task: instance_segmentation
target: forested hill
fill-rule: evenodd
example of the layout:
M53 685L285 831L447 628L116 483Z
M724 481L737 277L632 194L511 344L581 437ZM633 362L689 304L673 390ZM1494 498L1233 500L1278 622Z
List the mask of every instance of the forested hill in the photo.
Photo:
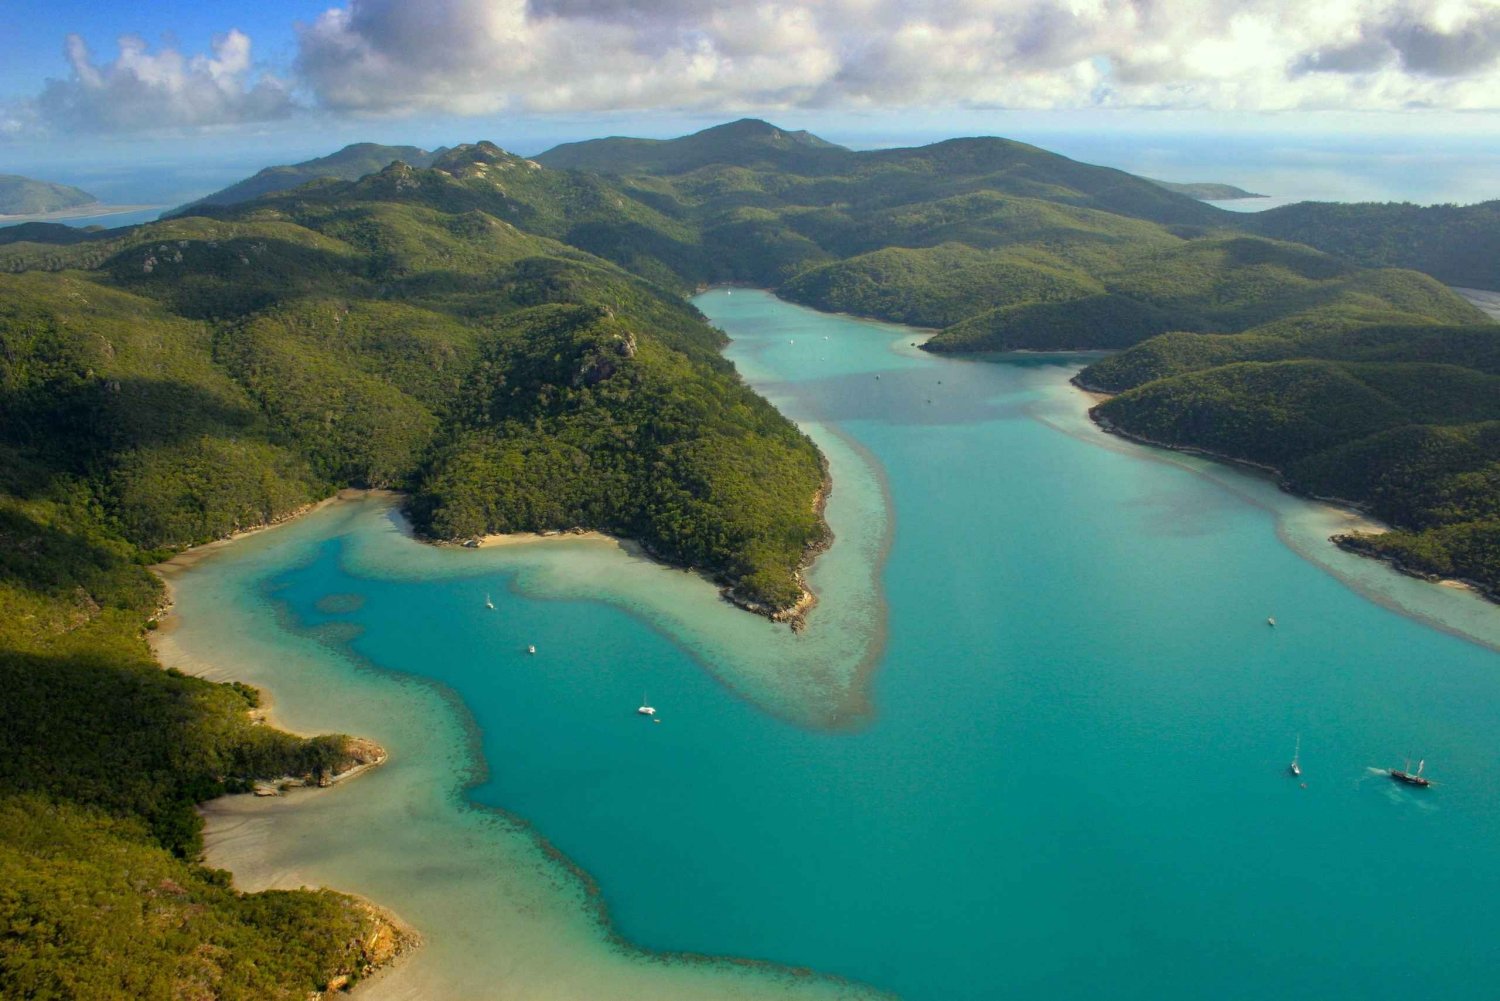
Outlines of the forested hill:
M97 203L98 199L93 195L76 187L9 174L0 174L0 215L17 215L40 214Z
M1223 212L1119 170L1086 164L1023 143L992 137L953 139L922 147L853 151L802 132L791 132L759 120L746 119L672 140L601 139L563 145L536 156L536 162L555 169L582 169L615 176L650 175L674 178L672 194L689 205L731 207L811 206L865 208L923 202L981 190L1114 211L1163 223L1212 224ZM650 186L627 186L648 196Z
M538 158L544 164L593 166L607 173L574 175L619 188L621 203L645 206L666 222L595 220L584 237L592 249L634 268L655 267L698 281L737 280L775 287L781 296L809 305L936 328L928 350L955 352L1097 348L1129 349L1084 371L1083 382L1124 394L1098 411L1112 426L1139 436L1278 466L1293 489L1361 503L1401 531L1350 545L1397 555L1409 568L1470 578L1500 591L1500 533L1493 504L1500 491L1494 359L1500 329L1423 270L1455 283L1495 289L1495 206L1451 207L1297 205L1249 216L1222 211L1146 180L1000 139L959 139L920 148L857 152L808 143L765 123L742 122L669 142L612 140L561 147Z
M1391 266L1421 270L1450 285L1500 291L1500 200L1464 206L1450 205L1421 206L1408 203L1298 203L1250 215L1243 221L1246 228L1272 237L1304 243L1365 266Z
M321 775L354 754L344 737L303 740L251 723L255 692L160 670L143 642L162 593L144 566L176 548L270 521L347 485L406 488L418 529L446 539L521 529L598 528L637 538L665 559L702 569L766 611L789 609L801 597L797 568L826 536L817 502L824 474L814 445L744 384L717 352L723 340L681 296L544 233L588 233L593 224L667 226L662 217L587 178L549 171L487 145L456 152L442 172L395 164L357 182L324 179L303 190L78 240L47 226L0 246L0 607L0 924L0 997L305 999L389 956L390 928L352 899L325 892L242 894L193 861L200 846L196 802L284 773Z
M171 215L190 214L200 207L215 205L230 205L251 200L266 194L289 190L318 179L355 180L380 170L393 162L400 161L415 167L428 167L444 150L430 151L411 146L391 146L372 143L355 143L332 154L294 164L266 167L252 176L176 210Z
M614 137L562 144L534 158L548 168L586 170L609 174L646 173L680 173L715 164L784 167L794 164L808 166L837 163L848 150L804 131L786 131L759 120L745 119L713 127L685 137L667 140Z
M255 693L160 671L142 641L160 594L144 565L176 548L270 521L343 486L402 487L419 531L450 540L493 531L593 527L637 538L663 558L701 570L762 611L790 610L801 597L798 568L827 539L817 504L824 473L814 445L747 387L718 353L724 339L682 297L704 282L748 281L816 306L941 328L931 350L1125 348L1082 376L1119 394L1098 415L1132 434L1276 465L1295 488L1362 502L1403 531L1358 543L1422 568L1500 585L1500 416L1495 325L1428 275L1357 262L1243 230L1240 217L1124 173L997 138L959 139L920 148L858 152L748 119L668 142L613 139L562 147L531 161L484 142L421 156L358 146L310 164L317 178L270 172L232 205L200 205L160 223L86 234L46 225L0 233L0 622L0 996L167 997L207 982L218 998L302 997L364 967L371 918L334 894L239 895L196 864L195 802L281 771L325 772L352 753L341 737L305 741L249 724Z

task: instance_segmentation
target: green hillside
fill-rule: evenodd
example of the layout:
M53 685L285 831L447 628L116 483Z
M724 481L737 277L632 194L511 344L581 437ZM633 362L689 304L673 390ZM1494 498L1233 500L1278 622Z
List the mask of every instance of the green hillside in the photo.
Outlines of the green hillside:
M1432 413L1424 397L1483 403L1493 386L1498 328L1433 278L1480 287L1500 287L1484 275L1494 234L1493 205L1420 209L1410 206L1292 206L1250 216L1221 211L1196 199L1241 191L1149 181L997 138L958 139L918 148L857 152L814 143L765 123L746 121L666 142L614 139L565 146L536 158L545 166L593 169L615 191L617 218L595 217L590 248L634 268L649 266L691 282L736 281L771 286L786 298L820 308L939 328L923 346L933 351L1125 349L1087 368L1079 381L1109 391L1137 390L1099 409L1100 416L1128 433L1280 467L1293 489L1344 496L1421 535L1420 545L1395 532L1381 546L1403 545L1402 560L1443 572L1460 563L1470 577L1496 583L1496 560L1483 564L1485 531L1443 527L1484 524L1485 510L1460 491L1441 517L1416 503L1409 482L1393 475L1382 494L1351 482L1340 492L1319 476L1341 466L1341 450L1405 427L1446 429L1488 419L1487 411ZM1364 454L1375 483L1416 444L1400 437Z
M1450 285L1500 291L1500 200L1465 206L1451 205L1420 206L1408 203L1298 203L1247 216L1243 227L1275 238L1302 242L1361 265L1409 268L1425 272Z
M824 153L848 153L845 149L804 131L784 131L760 120L742 119L680 138L665 140L613 137L562 144L535 158L549 168L591 171L606 174L654 173L675 174L714 164L730 163L743 166L785 167L789 162L817 163Z
M160 223L84 234L51 225L0 231L0 601L0 808L0 994L7 996L301 998L379 961L391 936L376 916L333 894L240 895L199 865L196 802L286 773L326 775L360 753L345 737L298 738L250 723L256 693L160 670L143 642L161 595L145 565L176 549L274 520L344 486L398 487L419 533L452 541L491 531L597 528L633 538L663 559L705 573L735 600L768 613L790 611L801 595L800 568L827 538L818 508L825 472L815 446L746 386L719 353L725 341L683 297L706 282L749 281L814 306L940 328L929 350L1125 349L1085 369L1079 381L1120 393L1095 414L1124 433L1275 466L1292 489L1359 502L1399 529L1345 544L1427 572L1464 575L1500 592L1500 328L1425 274L1365 264L1426 263L1447 238L1367 258L1313 248L1151 182L994 137L861 153L749 119L668 141L613 139L568 145L530 161L485 142L437 152L361 145L236 185L232 204L197 204Z
M0 994L7 996L302 998L386 958L396 939L382 919L338 894L241 894L194 862L200 847L197 802L286 774L325 776L362 753L344 737L297 738L251 722L256 693L160 670L143 641L162 592L144 566L173 550L277 519L345 485L405 488L417 530L447 539L500 530L595 527L633 536L661 557L714 576L734 599L771 614L800 599L799 567L826 536L817 503L824 470L814 445L747 387L718 353L724 338L678 295L551 235L586 239L599 222L658 230L657 255L640 264L681 289L687 280L664 268L676 237L669 219L585 176L545 171L486 145L458 151L442 171L394 165L356 182L323 179L296 192L71 241L46 228L0 246L0 593L7 614L0 627L0 918L11 931L0 955Z
M76 187L9 174L0 174L0 216L42 214L97 203L96 197Z
M1499 327L1456 329L1455 341L1483 351L1482 370L1465 365L1415 360L1445 342L1444 328L1431 328L1410 342L1388 329L1374 349L1339 337L1328 342L1327 353L1347 357L1398 357L1400 361L1299 360L1207 363L1183 374L1151 379L1095 407L1094 416L1105 424L1146 440L1258 462L1280 471L1288 487L1299 492L1358 504L1397 529L1388 535L1347 537L1340 542L1357 551L1394 558L1411 570L1472 580L1494 596L1500 595L1500 382L1496 367Z
M384 168L393 162L400 161L415 167L428 167L444 150L430 151L411 146L392 146L370 143L355 143L347 146L335 153L295 164L266 167L250 177L204 197L177 210L173 214L188 214L204 206L237 204L271 193L289 190L318 179L354 180Z

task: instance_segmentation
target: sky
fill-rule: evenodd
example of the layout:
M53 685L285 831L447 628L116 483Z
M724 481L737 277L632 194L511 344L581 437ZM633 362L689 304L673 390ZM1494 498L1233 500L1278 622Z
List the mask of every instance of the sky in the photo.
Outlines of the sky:
M1069 151L1117 148L1138 158L1144 136L1163 149L1168 168L1186 137L1224 137L1228 149L1248 137L1313 152L1331 140L1373 143L1393 173L1402 155L1438 145L1500 157L1500 0L569 0L153 0L0 0L0 172L27 165L77 174L110 163L233 171L257 156L261 164L318 155L355 140L436 145L487 137L524 154L564 141L606 134L669 136L749 114L855 146L885 145L977 133L1011 135Z

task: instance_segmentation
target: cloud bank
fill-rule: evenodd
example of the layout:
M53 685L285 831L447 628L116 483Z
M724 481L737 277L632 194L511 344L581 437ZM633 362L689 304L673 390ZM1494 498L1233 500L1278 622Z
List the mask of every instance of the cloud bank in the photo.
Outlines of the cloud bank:
M755 3L709 0L351 0L300 30L298 76L323 105L339 110L369 112L589 111L650 108L727 111L803 107L998 107L1040 109L1115 106L1267 111L1321 108L1384 110L1438 106L1451 109L1500 108L1500 0L1318 0L799 0Z
M99 133L152 131L165 128L208 126L286 117L294 108L289 85L271 75L253 70L250 37L234 29L213 39L212 54L188 56L168 47L153 54L144 40L133 36L120 38L117 58L105 63L96 62L80 35L69 35L66 41L66 56L72 72L68 80L49 80L36 100L0 113L0 134L38 128Z
M29 121L105 131L249 121L284 116L297 106L350 115L560 113L654 110L717 112L891 108L1165 108L1218 111L1500 109L1500 0L763 0L350 0L297 27L297 57L281 78L252 70L249 38L235 30L219 38L211 55L151 54L140 40L126 38L115 61L97 65L78 39L69 39L70 80L51 82L29 108L0 112L0 134L26 128Z

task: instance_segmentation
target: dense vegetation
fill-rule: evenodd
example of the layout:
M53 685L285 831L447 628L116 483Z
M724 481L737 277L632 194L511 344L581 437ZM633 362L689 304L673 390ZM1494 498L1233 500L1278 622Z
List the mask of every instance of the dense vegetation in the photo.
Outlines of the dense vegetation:
M370 143L355 143L347 146L335 153L295 164L266 167L252 176L204 197L177 210L172 214L189 214L204 206L238 204L266 194L290 190L312 181L327 178L352 181L378 171L397 160L418 167L427 167L445 150L429 151L410 146L392 146Z
M1407 340L1389 328L1369 340L1349 335L1282 349L1296 360L1232 361L1232 354L1181 366L1183 373L1151 378L1094 408L1100 421L1151 441L1200 449L1266 465L1280 471L1290 489L1358 504L1398 529L1386 535L1348 537L1340 541L1356 551L1393 557L1410 570L1472 580L1493 594L1500 594L1500 342L1500 329L1433 327ZM1433 347L1448 349L1468 345L1479 351L1449 351L1475 366L1425 360ZM1362 357L1398 360L1356 361Z
M87 233L47 224L0 229L0 600L0 918L0 994L43 997L303 997L370 961L377 919L336 894L238 894L199 865L195 803L263 777L337 769L352 753L343 738L298 739L249 722L254 692L161 671L141 639L161 596L143 565L176 548L276 519L341 486L398 486L419 531L450 540L492 531L596 527L636 538L662 557L713 574L745 602L785 610L799 598L798 567L825 536L815 501L824 474L815 447L744 385L718 352L724 341L680 295L708 281L754 282L816 306L941 328L930 350L1125 348L1082 373L1087 384L1119 392L1097 415L1131 434L1276 466L1294 489L1361 502L1400 531L1347 543L1428 571L1500 585L1500 329L1424 274L1362 265L1433 264L1449 244L1420 227L1362 258L1364 215L1319 217L1306 233L1268 212L1264 234L1176 190L1001 139L961 139L917 149L860 152L746 120L668 142L616 139L563 146L531 162L484 143L438 152L367 146L263 174L159 224Z
M161 598L159 581L142 565L148 555L121 538L86 481L14 446L3 444L4 493L0 501L0 702L0 959L0 996L21 998L163 999L189 997L302 999L387 957L396 944L384 919L348 897L329 893L237 893L226 875L193 863L202 843L195 803L227 791L244 791L253 780L292 775L316 777L348 766L352 755L343 737L299 738L250 721L257 694L246 686L213 684L159 668L142 636Z
M918 149L853 152L747 120L671 141L611 139L560 147L537 160L610 175L622 193L672 220L673 247L656 258L689 279L743 281L772 286L784 297L821 308L940 328L924 347L934 351L1127 349L1086 369L1081 382L1124 395L1099 409L1099 415L1129 433L1276 466L1294 489L1360 503L1401 529L1379 539L1347 543L1399 556L1411 569L1460 574L1500 590L1493 511L1495 439L1476 430L1492 419L1500 328L1419 269L1456 284L1499 289L1496 203L1467 207L1297 205L1249 216L1226 213L1189 198L1244 193L1210 186L1160 184L997 139L956 140ZM646 245L613 228L613 239L640 255ZM695 246L691 267L681 267L683 242ZM624 260L600 238L598 252ZM1465 448L1439 448L1459 436Z
M1297 203L1247 217L1242 225L1265 235L1307 244L1365 266L1391 266L1421 270L1451 285L1500 291L1500 200L1465 206L1451 205L1420 206L1408 203Z
M344 737L301 739L251 722L255 692L161 670L143 640L162 593L145 565L175 549L279 518L343 485L408 488L418 528L453 539L495 530L597 527L636 536L661 556L717 575L745 602L783 610L799 599L798 567L825 532L815 502L824 477L817 449L744 384L717 352L724 339L677 295L546 234L587 236L597 220L664 219L642 204L622 214L599 182L542 170L489 146L461 149L443 171L394 166L355 183L326 179L300 192L129 229L89 233L29 226L0 242L0 596L0 919L0 995L23 997L307 997L383 957L390 930L370 911L337 894L240 894L194 861L201 847L197 802L285 774L320 776L345 767L357 752ZM686 280L648 261L642 264L681 288Z
M0 215L22 215L47 213L69 208L93 204L99 201L96 197L76 187L9 174L0 174Z

